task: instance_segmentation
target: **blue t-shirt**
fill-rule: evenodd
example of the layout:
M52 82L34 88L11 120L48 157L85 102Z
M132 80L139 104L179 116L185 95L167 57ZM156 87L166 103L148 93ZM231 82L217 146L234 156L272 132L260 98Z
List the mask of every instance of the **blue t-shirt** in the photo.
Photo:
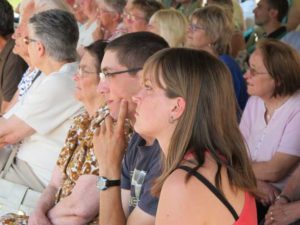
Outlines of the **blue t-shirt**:
M158 198L153 196L151 193L151 189L154 181L161 173L161 152L159 144L156 140L151 146L145 146L145 141L138 133L134 133L130 142L123 160L122 165L121 188L123 189L130 190L131 193L129 205L129 212L131 213L136 206L137 206L145 212L155 217L156 213L158 204Z
M222 55L218 58L225 64L226 64L231 73L233 81L234 88L235 94L240 108L242 111L245 107L248 97L247 91L246 84L244 80L243 75L239 66L235 61L233 58L228 55Z

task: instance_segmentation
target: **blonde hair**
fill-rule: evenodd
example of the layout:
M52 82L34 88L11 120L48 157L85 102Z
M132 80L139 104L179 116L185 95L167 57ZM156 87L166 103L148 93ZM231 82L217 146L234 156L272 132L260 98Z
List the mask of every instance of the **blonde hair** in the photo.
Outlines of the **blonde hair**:
M194 11L191 18L196 20L197 23L205 28L205 31L210 38L213 41L212 45L215 51L219 55L225 54L228 52L230 45L233 32L233 25L226 12L223 7L215 5L210 5L203 8Z
M150 17L150 22L156 23L158 26L158 31L159 35L163 37L168 43L171 47L182 47L185 41L186 29L187 31L188 23L187 18L183 14L178 11L174 9L162 9L153 14L151 18Z

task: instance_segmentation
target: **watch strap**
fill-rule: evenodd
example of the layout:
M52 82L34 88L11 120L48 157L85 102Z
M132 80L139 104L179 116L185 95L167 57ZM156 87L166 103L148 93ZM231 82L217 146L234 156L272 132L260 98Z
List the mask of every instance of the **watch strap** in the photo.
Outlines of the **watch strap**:
M107 180L107 187L117 186L121 186L119 185L121 184L120 179L118 180Z
M106 190L111 187L116 186L120 186L120 180L110 180L107 178L103 176L99 176L98 179L98 180L96 185L98 189L102 191Z

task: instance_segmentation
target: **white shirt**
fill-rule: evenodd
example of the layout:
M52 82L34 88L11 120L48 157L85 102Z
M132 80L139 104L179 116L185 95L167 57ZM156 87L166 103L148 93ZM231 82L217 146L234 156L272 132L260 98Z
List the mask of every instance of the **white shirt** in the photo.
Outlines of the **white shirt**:
M52 171L64 142L67 132L71 124L71 118L80 111L81 105L74 97L75 85L72 78L78 67L78 63L69 63L62 66L60 70L47 76L43 74L35 81L24 97L23 101L19 103L16 107L14 114L33 128L37 132L22 141L17 157L22 160L26 161L40 180L46 185L49 183Z
M94 41L93 34L95 30L96 30L98 25L97 26L97 21L96 19L93 23L88 26L85 24L82 25L79 30L79 39L77 44L77 48L84 47L85 47L93 43Z

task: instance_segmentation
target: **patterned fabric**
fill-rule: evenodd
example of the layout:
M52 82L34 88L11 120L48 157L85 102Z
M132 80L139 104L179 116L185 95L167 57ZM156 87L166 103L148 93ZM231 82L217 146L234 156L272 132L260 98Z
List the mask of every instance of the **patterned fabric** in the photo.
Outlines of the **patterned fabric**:
M61 187L57 193L56 198L56 203L57 203L71 194L76 182L81 175L88 174L99 175L98 164L94 153L93 148L92 140L94 132L101 122L106 116L108 114L108 110L105 106L101 108L99 108L94 117L90 118L86 111L75 117L72 125L69 131L66 139L65 144L60 154L58 159L57 164L61 169L63 176L63 181ZM19 215L11 213L4 216L0 218L0 225L26 225L28 221L28 216ZM92 220L88 225L98 225L98 217Z
M103 38L109 42L127 33L128 33L126 28L125 27L123 23L120 23L112 34L111 33L109 37L107 36L106 36Z
M19 92L19 98L20 98L25 94L32 84L32 83L39 71L36 67L35 69L28 68L26 72L24 74L18 86Z
M98 163L95 155L93 149L92 138L93 140L93 135L100 122L104 119L108 112L107 108L104 107L99 109L94 117L90 118L87 112L84 112L75 118L73 124L70 129L64 146L59 156L57 163L61 170L63 175L63 180L62 185L56 196L56 203L57 203L71 194L76 182L81 175L90 174L98 176L99 174ZM98 217L89 223L89 225L94 225L98 224Z
M15 214L14 213L10 213L5 215L0 218L0 225L27 225L28 221L28 216Z
M98 164L93 149L92 139L95 130L108 112L106 108L100 108L97 112L95 117L90 118L87 112L84 112L75 118L73 124L70 129L64 146L58 158L57 165L61 168L63 176L63 181L62 186L57 195L56 203L58 202L71 194L76 182L81 175L88 174L99 175Z

